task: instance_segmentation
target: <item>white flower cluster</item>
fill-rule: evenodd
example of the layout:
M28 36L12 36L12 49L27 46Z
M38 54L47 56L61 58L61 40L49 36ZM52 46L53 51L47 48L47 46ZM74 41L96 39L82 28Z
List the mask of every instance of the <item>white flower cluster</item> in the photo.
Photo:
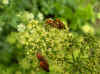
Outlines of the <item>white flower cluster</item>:
M43 14L39 12L37 16L40 21L42 21L44 19Z
M34 18L34 17L33 13L30 13L26 11L22 12L21 12L16 15L19 17L24 21L28 21L28 22L33 20Z
M26 15L27 20L33 20L34 16L32 13L25 12L25 17Z
M25 30L25 25L21 23L21 24L18 25L17 28L18 26L17 30L20 32L24 32Z

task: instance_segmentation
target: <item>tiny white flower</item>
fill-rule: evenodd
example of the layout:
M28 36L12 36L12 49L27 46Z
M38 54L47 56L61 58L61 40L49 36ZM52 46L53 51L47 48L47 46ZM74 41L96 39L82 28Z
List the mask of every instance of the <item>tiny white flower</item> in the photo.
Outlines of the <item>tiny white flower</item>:
M33 17L35 16L31 13L29 14L31 19L35 18Z
M38 17L39 20L43 20L43 14L39 12L37 17Z
M33 34L34 32L34 30L31 30L30 33Z
M27 12L25 12L25 17L28 18L26 19L31 21L34 17L35 16L31 13Z
M24 24L20 24L16 27L19 29L16 29L20 32L24 32L25 28L25 25Z

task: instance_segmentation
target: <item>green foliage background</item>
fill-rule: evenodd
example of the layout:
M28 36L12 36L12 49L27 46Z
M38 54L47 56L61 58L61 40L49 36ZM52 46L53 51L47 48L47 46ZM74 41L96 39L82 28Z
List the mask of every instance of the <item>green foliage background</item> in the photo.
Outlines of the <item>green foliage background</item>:
M99 44L99 40L95 35L95 34L99 36L99 28L96 33L95 28L96 27L97 30L99 24L96 19L100 20L100 12L98 7L100 3L100 1L98 0L47 0L0 0L0 74L48 74L40 68L39 67L39 63L35 55L35 52L40 51L41 51L48 61L50 65L50 74L98 74L100 73L99 60L100 62L99 55L100 51ZM44 23L46 18L49 18L47 17L52 17L53 19L58 18L63 22L64 22L66 26L66 30L59 30L48 26L47 29ZM65 59L63 64L59 65L56 63L58 58Z

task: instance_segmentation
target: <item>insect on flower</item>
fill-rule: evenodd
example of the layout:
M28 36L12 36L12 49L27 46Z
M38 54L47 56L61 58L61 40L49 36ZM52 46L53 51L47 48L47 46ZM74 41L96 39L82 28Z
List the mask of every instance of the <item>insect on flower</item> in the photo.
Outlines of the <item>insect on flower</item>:
M60 29L65 29L65 27L64 23L59 20L61 19L56 18L56 20L50 19L50 18L46 20L46 24L49 24L53 27Z
M37 53L36 55L39 61L40 65L40 67L46 71L47 72L49 72L49 65L47 61L46 59L45 61L45 59L42 55L41 53Z

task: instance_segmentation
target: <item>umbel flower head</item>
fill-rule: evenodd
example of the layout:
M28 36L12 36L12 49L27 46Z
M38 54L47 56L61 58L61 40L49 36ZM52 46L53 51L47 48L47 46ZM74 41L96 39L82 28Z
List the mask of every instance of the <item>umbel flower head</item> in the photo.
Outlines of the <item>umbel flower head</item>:
M32 71L36 72L40 71L39 72L43 73L42 72L46 71L47 72L53 72L53 74L60 73L58 74L63 74L63 72L65 68L66 73L64 73L65 74L72 73L70 72L75 72L75 74L80 74L80 70L85 74L89 72L89 74L91 73L87 70L95 71L94 70L99 67L96 67L99 65L95 65L96 68L94 69L90 68L93 67L93 66L90 59L88 59L88 57L92 58L91 56L95 56L93 58L97 58L98 55L96 56L99 43L98 42L94 36L90 34L81 34L81 35L74 33L68 31L68 29L63 29L59 30L58 28L53 28L52 26L48 26L46 29L41 22L41 24L39 23L35 20L34 20L29 23L30 24L24 25L26 27L24 32L19 31L18 34L18 39L19 43L26 47L24 48L26 54L25 58L28 58L28 60L33 62L35 63L31 63L32 68L33 67ZM59 58L66 59L63 62L63 66L62 63L58 66L56 59ZM94 49L93 52L91 52L91 48ZM41 67L40 69L39 67L37 71L37 67L39 66ZM94 60L93 61L97 62L97 60L92 59ZM43 69L44 71L41 70L41 68ZM88 27L84 27L87 28L88 30ZM38 52L41 51L42 53ZM55 23L58 24L60 23ZM93 53L94 51L94 54L91 53ZM45 59L47 58L48 60ZM99 63L95 63L97 64ZM23 28L23 25L22 26ZM39 53L36 53L37 52ZM98 70L99 72L99 69Z

